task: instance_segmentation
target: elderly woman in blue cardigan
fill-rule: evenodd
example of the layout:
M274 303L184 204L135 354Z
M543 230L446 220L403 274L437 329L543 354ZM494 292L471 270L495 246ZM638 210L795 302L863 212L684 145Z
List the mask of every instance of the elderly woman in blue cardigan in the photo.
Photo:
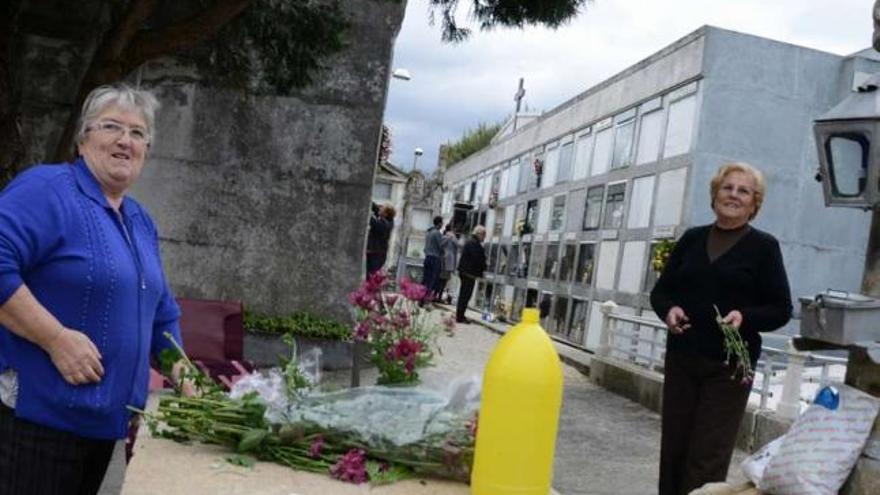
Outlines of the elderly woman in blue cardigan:
M706 483L725 480L739 426L746 407L751 388L749 377L736 376L735 363L726 361L722 332L716 320L716 305L725 323L735 327L747 345L753 370L761 351L761 333L781 328L790 319L792 308L789 286L779 245L773 236L749 225L761 208L765 192L765 180L757 169L743 162L722 165L710 183L711 206L716 218L712 224L688 229L678 241L651 295L651 303L656 313L668 326L664 377L659 495L684 495Z
M0 195L0 494L92 494L98 491L116 441L126 436L131 416L127 406L144 407L149 379L149 357L172 345L164 335L167 331L180 343L178 320L180 312L164 277L155 224L142 206L126 194L140 174L155 133L153 127L157 100L148 92L121 85L96 88L84 102L77 134L77 158L73 163L33 166L14 179Z

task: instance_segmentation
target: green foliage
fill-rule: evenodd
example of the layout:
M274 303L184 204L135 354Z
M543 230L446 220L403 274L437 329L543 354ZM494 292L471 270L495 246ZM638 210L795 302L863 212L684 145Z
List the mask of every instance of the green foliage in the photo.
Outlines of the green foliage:
M198 59L201 70L210 77L238 89L245 89L257 94L287 95L311 83L316 72L324 68L320 61L345 47L344 34L349 25L337 0L329 3L310 0L257 0L251 7L244 11L240 17L223 29L211 44L209 54Z
M528 25L541 25L552 28L558 27L577 15L580 9L591 0L471 0L470 17L477 21L482 30L488 30L497 26L519 28L523 28ZM457 24L455 16L460 0L430 0L430 17L432 25L438 12L442 25L442 40L449 42L458 42L466 40L471 34L470 29L461 27Z
M448 143L444 150L444 158L447 166L456 163L481 150L488 146L492 138L497 134L501 127L501 124L488 125L484 123L480 123L476 129L466 131L463 136L453 143Z
M400 465L391 465L370 460L366 462L366 470L370 484L374 486L391 484L398 481L415 477L412 470Z
M298 311L291 314L273 317L265 315L254 314L246 311L244 315L244 325L246 330L254 332L277 334L288 334L309 337L344 340L351 339L351 328L332 319L322 317L303 311Z
M224 460L230 464L247 468L252 468L256 463L256 459L253 457L245 455L234 454L225 456Z

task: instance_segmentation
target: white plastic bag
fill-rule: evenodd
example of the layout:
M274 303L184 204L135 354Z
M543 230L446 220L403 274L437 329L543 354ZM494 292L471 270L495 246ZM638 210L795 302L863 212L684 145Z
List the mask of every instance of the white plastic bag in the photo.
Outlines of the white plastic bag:
M757 486L760 484L760 481L771 458L778 452L783 440L784 436L773 440L745 459L740 466L747 479Z
M839 406L833 410L817 403L812 404L794 423L781 441L778 451L771 458L758 484L759 490L776 495L836 495L860 456L871 430L880 405L878 399L846 385L839 385Z

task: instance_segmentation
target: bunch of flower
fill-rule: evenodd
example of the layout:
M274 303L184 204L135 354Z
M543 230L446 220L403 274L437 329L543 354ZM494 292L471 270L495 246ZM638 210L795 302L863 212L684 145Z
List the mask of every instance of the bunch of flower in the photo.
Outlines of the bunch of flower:
M654 249L651 261L653 270L658 274L662 272L666 265L676 243L668 239L664 239L657 244Z
M533 167L535 175L538 176L542 175L544 162L541 158L535 158L533 162Z
M739 376L742 384L751 384L754 378L754 371L751 366L751 362L748 348L744 341L738 329L732 325L724 321L717 306L713 306L716 312L716 321L724 337L725 365L734 366L734 372L730 379L735 379Z
M400 284L400 294L388 292L390 281L385 273L380 270L371 275L357 290L349 295L349 301L355 309L356 324L353 330L354 338L370 343L371 359L377 366L380 373L378 384L418 383L419 379L418 369L430 365L439 331L444 330L450 334L455 328L446 321L439 325L431 321L422 305L430 296L427 288L404 277Z

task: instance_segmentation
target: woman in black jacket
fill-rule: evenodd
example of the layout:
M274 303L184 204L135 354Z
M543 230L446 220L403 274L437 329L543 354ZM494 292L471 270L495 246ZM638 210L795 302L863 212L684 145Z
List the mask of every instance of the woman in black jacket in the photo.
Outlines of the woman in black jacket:
M710 184L711 206L717 217L713 224L689 229L680 238L651 294L652 309L669 327L665 356L659 495L684 495L706 483L725 480L737 433L751 391L751 377L736 376L735 362L726 362L722 333L716 320L716 305L724 322L736 328L747 345L752 369L757 362L761 349L761 333L778 329L789 321L792 309L790 292L779 244L773 236L748 225L761 208L766 188L762 174L749 164L734 163L721 166Z

